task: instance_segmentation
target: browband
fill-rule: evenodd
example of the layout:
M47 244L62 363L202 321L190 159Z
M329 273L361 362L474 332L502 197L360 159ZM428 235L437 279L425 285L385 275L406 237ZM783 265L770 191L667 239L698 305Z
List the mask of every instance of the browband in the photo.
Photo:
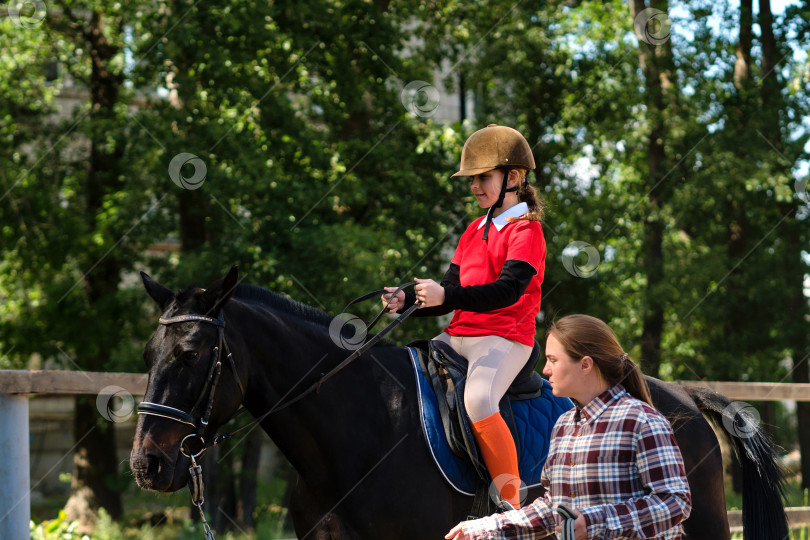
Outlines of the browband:
M159 320L159 324L168 325L178 323L195 321L206 322L221 327L225 328L225 320L214 318L196 314L186 314L168 318L161 317Z

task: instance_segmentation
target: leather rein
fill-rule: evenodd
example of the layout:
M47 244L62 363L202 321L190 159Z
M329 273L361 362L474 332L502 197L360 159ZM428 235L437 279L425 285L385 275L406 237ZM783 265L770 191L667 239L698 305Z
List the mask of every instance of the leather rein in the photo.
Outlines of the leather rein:
M217 386L222 370L222 351L224 350L234 378L241 392L240 402L244 400L245 389L239 377L232 354L229 350L224 336L225 320L198 314L187 314L169 318L159 318L159 324L166 325L189 322L200 322L217 326L218 336L205 385L190 413L164 404L144 401L137 406L137 414L156 416L169 419L192 427L195 431L181 440L180 452L188 458L196 458L202 455L207 449L228 439L237 433L267 418L270 414L284 410L313 393L317 393L322 384L368 350L421 306L421 302L417 301L396 319L378 333L374 335L333 369L319 377L317 381L297 395L285 402L283 398L268 411L246 424L232 431L215 437L207 442L203 436L209 422ZM350 306L388 292L384 290L376 290L359 297L348 304L340 314L344 314ZM188 438L199 438L200 448L198 452L186 451L185 443ZM366 322L365 329L368 332L388 310L387 304L375 317ZM207 394L207 403L197 424L193 413ZM400 286L392 294L392 298L404 288L414 285L413 281ZM241 413L245 409L240 409L235 416Z

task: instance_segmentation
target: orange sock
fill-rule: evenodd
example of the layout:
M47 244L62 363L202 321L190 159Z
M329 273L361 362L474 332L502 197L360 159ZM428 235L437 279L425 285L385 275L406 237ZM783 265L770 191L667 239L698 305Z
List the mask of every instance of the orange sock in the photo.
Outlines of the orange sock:
M520 482L515 444L511 432L499 412L472 424L474 433L486 465L500 494L502 499L507 500L516 508L520 508Z

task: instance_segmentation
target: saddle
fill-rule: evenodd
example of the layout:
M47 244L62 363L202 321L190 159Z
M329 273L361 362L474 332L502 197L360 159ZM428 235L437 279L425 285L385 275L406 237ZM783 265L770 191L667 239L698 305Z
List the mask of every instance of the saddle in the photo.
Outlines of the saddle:
M482 494L491 479L478 447L463 400L468 361L447 344L436 341L418 340L408 346L416 374L420 405L420 413L425 437L437 466L450 485L460 493L476 497L473 515L486 515L482 506L490 498ZM528 360L499 404L501 413L515 440L521 479L529 489L539 486L542 469L548 453L552 428L556 419L573 405L569 399L554 396L549 383L534 371L541 351L537 342Z

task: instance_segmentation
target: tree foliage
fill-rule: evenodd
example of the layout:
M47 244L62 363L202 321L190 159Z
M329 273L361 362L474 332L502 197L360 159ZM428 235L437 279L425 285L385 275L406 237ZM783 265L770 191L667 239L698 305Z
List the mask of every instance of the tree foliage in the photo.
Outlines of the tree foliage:
M339 1L252 3L230 1L127 4L88 0L64 0L48 5L47 17L0 18L0 238L0 368L47 364L90 370L140 370L140 352L157 317L136 279L140 269L177 288L207 284L237 262L245 279L333 313L362 292L418 277L440 278L457 237L480 212L464 182L450 179L466 135L489 123L511 124L527 135L539 166L534 177L548 205L545 227L548 249L542 314L546 321L567 313L586 312L608 320L633 358L641 356L643 328L652 305L663 310L660 375L677 378L777 380L807 356L808 307L801 283L808 271L808 197L798 176L806 165L810 82L808 4L793 6L775 18L772 44L757 18L745 78L736 60L744 20L735 6L703 1L652 5L668 12L672 33L653 49L663 59L665 107L655 108L639 54L643 47L626 2L528 2ZM474 101L475 119L441 125L407 101L425 97L402 92L413 80L461 91ZM400 341L437 334L437 321L412 319L394 337ZM645 236L652 222L661 232L660 270L653 283ZM177 178L205 174L200 189L184 189ZM650 166L652 140L665 157L660 171ZM183 153L187 156L171 179L170 163ZM661 204L651 206L650 193L661 194Z

